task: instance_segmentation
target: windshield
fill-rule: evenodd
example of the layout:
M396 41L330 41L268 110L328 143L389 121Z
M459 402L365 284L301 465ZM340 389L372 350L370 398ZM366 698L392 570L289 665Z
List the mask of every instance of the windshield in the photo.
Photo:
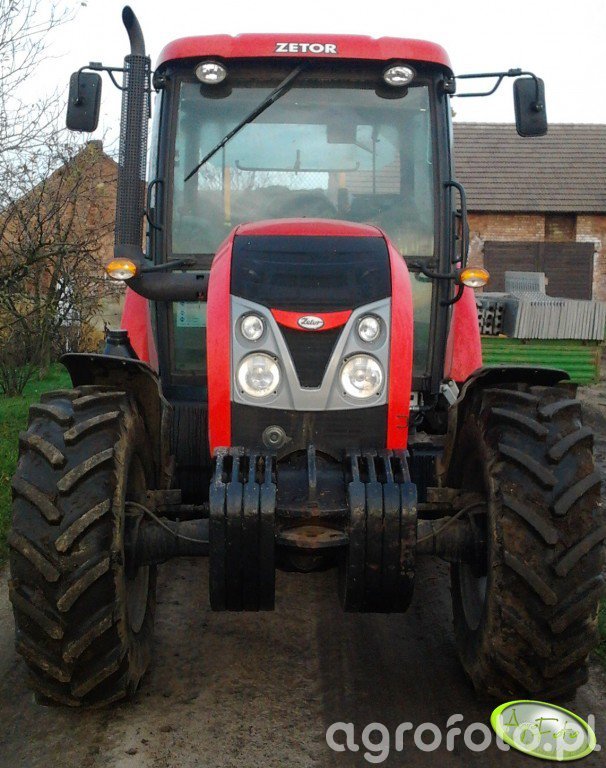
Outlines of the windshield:
M185 176L282 81L293 67L247 69L233 64L224 86L204 86L197 82L181 81L179 89L173 187L172 228L172 254L212 254L234 226L241 223L275 218L314 217L369 223L382 227L405 257L425 258L433 256L433 166L429 88L422 82L400 91L381 84L380 67L350 73L351 66L336 61L330 68L320 67L301 74L286 93L253 121L242 128L186 182Z
M253 65L230 62L228 79L220 86L205 86L190 76L177 79L177 105L172 198L171 255L212 256L230 231L240 223L278 218L315 217L380 225L406 259L428 259L434 256L434 171L429 79L419 78L402 90L387 87L381 80L382 65L361 65L331 61L329 66L316 62L294 79L289 90L236 133L186 181L192 170L278 87L294 71L292 62ZM173 304L174 370L177 374L198 375L204 372L203 328L206 324L204 302ZM411 275L415 320L414 343L414 372L421 377L428 369L433 282L414 270Z

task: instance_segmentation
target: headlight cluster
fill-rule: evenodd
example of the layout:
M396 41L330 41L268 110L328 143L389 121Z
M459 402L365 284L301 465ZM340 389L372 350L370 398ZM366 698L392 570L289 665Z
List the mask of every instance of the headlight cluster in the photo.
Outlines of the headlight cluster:
M358 354L345 361L341 371L341 384L346 394L357 399L365 399L377 394L381 391L384 380L384 375L382 367L376 359L368 355Z
M365 399L381 394L385 381L384 370L380 362L371 355L361 353L352 355L345 360L341 368L340 381L344 394L358 400ZM259 351L248 354L241 361L237 370L237 380L242 393L255 398L264 398L276 393L281 381L281 371L279 361L269 353ZM357 321L356 330L357 336L362 343L376 346L383 333L383 323L379 317L369 314L362 317ZM257 342L265 336L266 322L263 317L255 313L249 313L240 318L239 327L242 337L249 342Z
M260 352L247 355L240 364L237 375L238 382L243 392L252 397L265 397L275 392L280 382L280 369L276 359L265 353Z
M384 371L378 360L368 354L357 354L346 359L341 371L341 384L346 395L358 399L365 399L376 395L381 392L384 382ZM381 339L382 331L382 321L376 315L364 315L357 323L357 334L360 341L366 344L373 344Z
M237 376L238 383L243 393L251 397L260 398L268 396L274 393L279 385L281 376L279 364L274 357L264 352L255 352L244 357L238 367ZM249 342L257 342L264 336L266 328L266 321L259 315L252 312L243 316L240 320L239 327L241 335Z

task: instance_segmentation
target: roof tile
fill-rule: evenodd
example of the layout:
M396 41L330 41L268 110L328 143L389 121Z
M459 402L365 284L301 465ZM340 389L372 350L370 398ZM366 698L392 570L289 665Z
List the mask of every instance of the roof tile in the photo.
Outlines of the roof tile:
M517 135L514 125L489 123L454 123L454 152L456 176L466 187L469 210L475 211L528 212L606 213L606 124L551 124L547 136L536 138L522 138Z

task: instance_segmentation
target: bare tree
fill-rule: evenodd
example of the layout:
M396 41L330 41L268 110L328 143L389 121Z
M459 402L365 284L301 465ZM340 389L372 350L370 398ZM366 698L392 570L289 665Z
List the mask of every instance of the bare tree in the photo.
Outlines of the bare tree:
M0 0L0 187L4 189L11 184L20 157L24 151L28 155L44 149L48 135L55 132L60 108L56 92L34 101L24 99L24 87L48 54L48 35L54 29L68 20L69 16L65 4L46 0Z
M48 47L49 33L71 19L66 0L0 0L0 392L18 393L37 368L44 368L65 346L78 348L82 341L81 336L98 307L102 272L99 263L101 249L113 226L114 179L107 178L112 169L94 141L86 149L67 136L61 125L64 99L56 91L33 102L24 98L28 84L50 54Z
M6 390L15 388L6 373L2 376L2 356L5 360L4 367L22 368L21 382L37 368L44 368L66 348L78 350L107 290L101 263L102 254L111 242L115 196L115 164L103 154L100 142L91 142L84 148L58 142L53 146L47 146L45 154L34 168L23 167L20 180L15 180L13 197L0 214L0 342L5 352L0 354L0 387Z

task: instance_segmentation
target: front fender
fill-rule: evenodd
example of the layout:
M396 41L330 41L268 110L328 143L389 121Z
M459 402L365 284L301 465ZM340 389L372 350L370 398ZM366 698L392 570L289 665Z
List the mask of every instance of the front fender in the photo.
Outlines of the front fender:
M547 386L551 386L571 378L565 370L538 366L522 365L502 366L483 366L477 369L466 378L461 387L459 396L453 407L459 407L465 399L469 397L473 388L491 386L497 383L508 383L517 382Z
M524 365L514 365L512 366L484 366L477 369L466 379L462 385L457 399L450 408L448 414L448 435L444 451L438 471L439 475L443 478L447 477L450 464L455 448L458 443L458 437L461 427L467 415L478 407L478 397L485 388L501 384L523 383L541 386L552 386L565 381L569 381L570 377L566 371L558 369Z
M87 385L110 386L123 390L134 396L150 436L154 458L156 483L157 490L170 487L173 461L170 455L170 434L172 422L172 407L163 394L160 380L156 372L146 363L137 360L106 355L83 353L69 353L62 356L60 361L67 369L74 387Z

